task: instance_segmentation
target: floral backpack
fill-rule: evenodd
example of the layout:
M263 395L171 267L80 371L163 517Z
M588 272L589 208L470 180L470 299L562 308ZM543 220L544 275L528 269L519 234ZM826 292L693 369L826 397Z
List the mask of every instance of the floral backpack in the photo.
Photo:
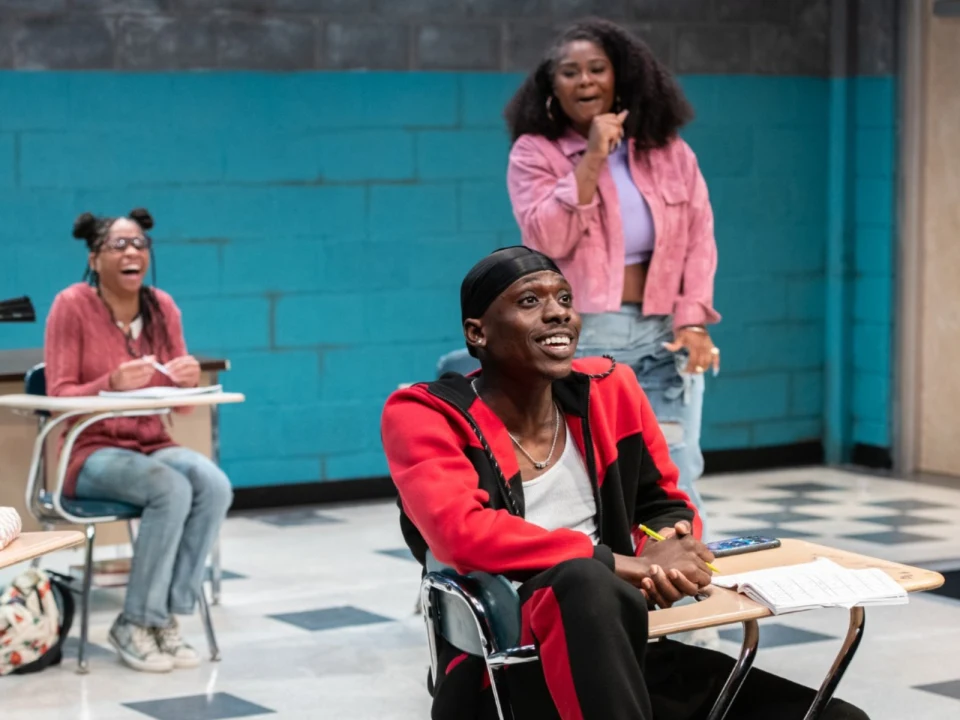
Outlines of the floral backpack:
M24 674L39 671L51 665L59 664L62 659L62 644L69 632L74 614L74 601L68 585L43 571L31 568L17 577L0 598L0 676L10 674Z

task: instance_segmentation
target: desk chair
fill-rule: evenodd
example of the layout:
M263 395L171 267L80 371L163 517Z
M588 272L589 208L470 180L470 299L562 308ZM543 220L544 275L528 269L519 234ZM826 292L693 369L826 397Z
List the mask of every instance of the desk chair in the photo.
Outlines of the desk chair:
M516 590L506 578L478 572L463 576L437 562L429 551L427 557L427 571L421 583L420 599L426 628L430 657L432 682L436 682L438 670L438 635L462 652L484 659L490 679L491 688L500 720L514 720L505 670L508 666L540 661L539 652L536 645L519 645L521 630L521 604ZM754 620L744 622L744 638L739 658L708 716L708 720L723 720L753 664L759 639L758 625Z
M463 375L466 375L480 368L480 364L478 360L470 355L466 349L459 349L450 352L440 357L437 366L437 376L438 378L448 372L456 372Z
M440 378L445 374L449 372L455 372L464 375L466 375L480 368L480 364L478 360L470 355L466 349L458 349L445 354L438 359L436 377ZM415 614L421 613L423 608L421 598L419 595L415 605ZM402 384L400 388L408 387L410 384Z
M66 461L72 449L72 443L69 439L63 447L55 490L51 492L46 489L45 472L46 438L56 423L50 423L51 413L37 410L38 430L44 442L39 443L32 459L26 494L26 505L31 514L47 529L64 522L83 526L86 536L83 580L81 592L81 630L78 654L78 672L84 674L89 671L86 656L86 647L88 636L90 597L93 569L93 552L97 524L126 520L132 546L136 540L135 522L141 516L141 508L119 501L70 498L62 494L66 470ZM220 655L205 592L202 586L198 597L201 617L212 661L219 661ZM25 393L46 396L45 365L40 363L29 370L25 377ZM170 409L116 412L113 416L138 416L168 414ZM77 433L102 418L102 416L79 421ZM38 558L33 561L34 567L39 562ZM213 578L220 573L214 571Z
M436 683L438 675L438 657L437 634L461 651L484 659L490 679L493 695L500 720L515 720L510 702L505 671L506 666L540 661L539 652L535 645L520 646L521 620L520 600L516 590L506 578L479 572L464 576L438 564L428 551L427 572L422 581L420 599L427 631L432 683Z

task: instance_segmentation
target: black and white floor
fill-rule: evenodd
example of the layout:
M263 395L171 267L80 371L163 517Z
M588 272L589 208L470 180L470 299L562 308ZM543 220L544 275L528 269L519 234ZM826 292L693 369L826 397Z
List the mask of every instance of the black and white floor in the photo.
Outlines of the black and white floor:
M422 619L413 613L420 571L403 546L393 502L232 516L223 531L224 599L213 613L224 660L160 676L134 672L121 665L106 642L107 629L121 606L122 590L97 590L93 607L91 674L75 674L75 640L65 665L35 675L0 678L0 715L6 720L213 720L248 717L422 720L430 715L425 685L427 658ZM702 481L713 537L752 534L797 537L940 570L949 578L944 593L914 596L908 606L869 609L865 639L837 694L859 704L875 719L949 720L960 716L960 489L899 481L832 469L814 468L708 477ZM780 617L763 622L758 666L809 684L818 684L833 658L845 630L846 612L822 611ZM47 558L44 566L59 570L80 561L80 552L70 551ZM187 618L183 628L199 649L205 647L199 619ZM739 643L738 629L722 631L723 649L734 653ZM0 571L0 583L5 584L19 568Z

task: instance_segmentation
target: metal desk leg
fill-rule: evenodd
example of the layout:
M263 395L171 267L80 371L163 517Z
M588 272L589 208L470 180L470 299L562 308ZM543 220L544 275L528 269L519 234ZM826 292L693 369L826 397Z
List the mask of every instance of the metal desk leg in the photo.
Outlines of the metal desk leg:
M221 600L222 567L221 562L220 539L218 536L211 551L210 564L211 598L213 605L219 605ZM211 419L211 459L219 468L221 463L220 442L219 408L216 404L210 407ZM211 373L211 382L215 385L218 381L217 373Z
M219 648L213 626L212 620L204 586L201 584L197 598L202 621L207 639L211 661L218 662L221 658Z
M755 660L759 637L759 628L756 620L743 621L744 637L738 659L710 712L707 720L723 720L734 701L746 678Z
M86 675L89 671L86 653L88 635L93 568L93 555L96 529L94 524L89 524L84 527L86 540L85 549L84 574L81 594L82 599L80 608L81 620L80 636L78 654L78 664L77 673Z
M865 620L865 612L863 607L855 607L850 609L850 621L848 631L843 644L829 672L823 682L810 708L803 720L816 720L830 702L847 668L855 655L863 635Z
M212 604L219 605L221 598L221 591L222 571L220 549L220 540L218 537L212 549L211 554L210 574L211 582Z
M508 684L507 678L504 666L494 668L488 664L488 673L491 680L491 687L499 720L515 720L515 715L510 700Z

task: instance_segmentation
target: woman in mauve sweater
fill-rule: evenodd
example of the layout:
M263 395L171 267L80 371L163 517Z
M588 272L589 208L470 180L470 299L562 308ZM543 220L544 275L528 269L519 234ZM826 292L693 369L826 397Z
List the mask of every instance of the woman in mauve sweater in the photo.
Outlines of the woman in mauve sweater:
M109 419L91 426L79 436L71 458L64 492L78 498L121 501L143 508L124 608L110 629L109 640L126 663L137 670L157 672L200 665L199 653L182 639L174 614L192 614L201 586L206 560L232 500L232 489L226 475L204 455L173 443L160 416ZM143 283L151 258L151 240L146 233L154 224L149 212L138 208L125 217L104 218L85 213L75 221L73 237L85 241L89 252L86 282L74 284L57 295L46 322L45 359L48 394L55 396L89 396L104 390L128 390L157 385L197 386L201 374L198 362L186 352L179 310L169 295ZM154 363L164 366L167 374L160 372Z

